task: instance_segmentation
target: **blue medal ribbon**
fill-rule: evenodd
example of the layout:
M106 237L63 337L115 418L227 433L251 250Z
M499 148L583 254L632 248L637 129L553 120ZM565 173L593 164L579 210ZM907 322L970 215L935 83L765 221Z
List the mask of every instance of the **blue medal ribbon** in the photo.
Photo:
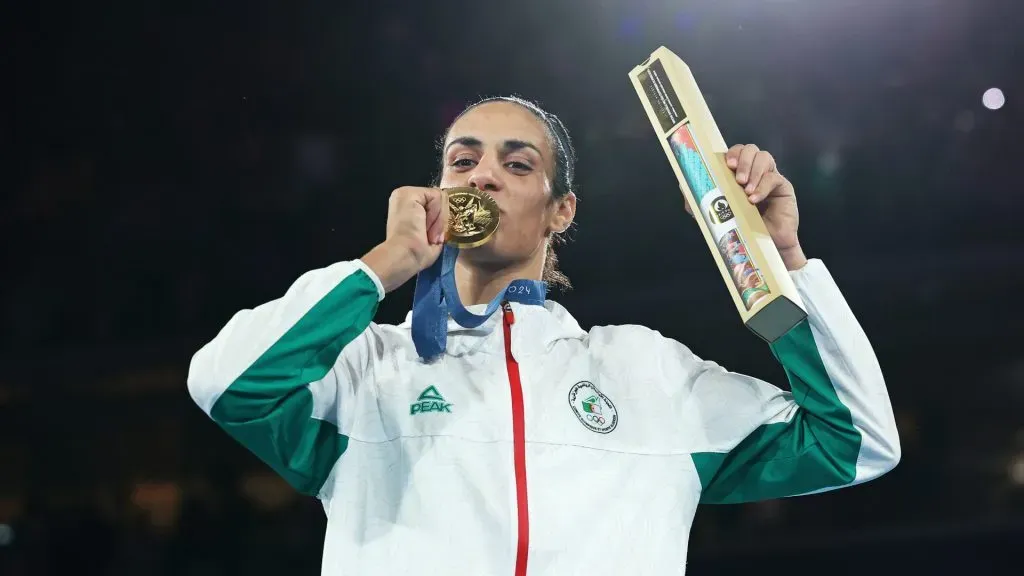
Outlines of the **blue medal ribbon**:
M544 305L546 297L546 284L540 281L519 279L512 282L488 304L483 314L472 313L464 307L459 296L454 275L455 265L459 251L457 247L446 245L440 257L430 266L417 274L412 311L412 337L416 349L421 358L429 361L441 354L446 348L448 319L449 315L460 325L467 328L476 328L485 322L506 300L531 305Z

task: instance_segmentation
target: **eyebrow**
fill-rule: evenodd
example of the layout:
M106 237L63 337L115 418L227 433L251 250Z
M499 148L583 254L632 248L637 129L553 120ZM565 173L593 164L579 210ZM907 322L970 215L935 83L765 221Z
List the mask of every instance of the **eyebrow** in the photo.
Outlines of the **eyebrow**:
M501 148L502 155L526 148L533 149L541 158L545 158L543 154L537 146L527 141L515 139L508 139L503 142ZM483 145L482 141L477 138L470 136L464 136L452 140L445 148L446 151L455 145L462 145L471 148L481 148Z

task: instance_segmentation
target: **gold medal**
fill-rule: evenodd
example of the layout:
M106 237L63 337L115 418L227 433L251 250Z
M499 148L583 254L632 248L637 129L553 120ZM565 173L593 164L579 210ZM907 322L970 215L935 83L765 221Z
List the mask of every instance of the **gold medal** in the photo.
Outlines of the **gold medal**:
M446 242L461 249L475 248L486 243L491 239L499 224L499 209L497 203L489 194L472 187L460 187L446 190L449 210L449 216L446 234Z

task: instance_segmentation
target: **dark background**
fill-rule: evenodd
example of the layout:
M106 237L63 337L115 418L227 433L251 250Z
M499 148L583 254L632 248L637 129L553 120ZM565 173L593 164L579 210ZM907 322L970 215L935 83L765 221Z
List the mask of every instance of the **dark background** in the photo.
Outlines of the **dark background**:
M785 382L768 349L742 326L697 228L685 214L677 183L626 74L662 44L689 62L729 143L753 142L772 152L798 191L804 249L826 262L872 341L886 376L901 432L903 459L898 469L873 483L824 495L699 511L691 541L690 574L1017 574L1024 521L1024 360L1021 337L1023 165L1024 7L1010 0L723 1L525 0L518 2L267 2L17 2L3 11L4 164L0 221L3 244L0 374L0 574L209 575L318 574L325 518L316 501L296 496L195 407L184 388L189 358L235 311L279 296L301 272L363 254L383 238L388 193L397 186L427 183L435 169L434 140L464 104L482 95L521 93L563 116L580 150L578 228L560 258L577 289L557 297L583 324L640 323L662 331L733 370ZM411 284L385 299L376 321L398 322L410 304ZM986 110L981 94L993 86L1004 90L1006 106Z

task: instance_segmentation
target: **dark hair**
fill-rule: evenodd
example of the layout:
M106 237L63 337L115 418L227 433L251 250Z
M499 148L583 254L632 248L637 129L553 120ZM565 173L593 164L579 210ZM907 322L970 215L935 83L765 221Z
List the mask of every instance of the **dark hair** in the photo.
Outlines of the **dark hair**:
M514 95L486 97L467 106L456 117L445 131L438 143L438 151L442 155L444 143L453 124L466 113L479 106L491 102L507 102L516 104L528 110L545 125L554 154L554 162L555 166L553 178L552 199L559 199L574 191L574 183L576 153L566 127L557 116L544 110L535 102ZM568 277L558 268L558 259L553 244L562 244L565 240L561 233L554 233L548 242L542 280L552 287L567 290L572 287ZM434 185L438 185L440 178L440 171L435 179ZM440 162L443 169L443 156Z

